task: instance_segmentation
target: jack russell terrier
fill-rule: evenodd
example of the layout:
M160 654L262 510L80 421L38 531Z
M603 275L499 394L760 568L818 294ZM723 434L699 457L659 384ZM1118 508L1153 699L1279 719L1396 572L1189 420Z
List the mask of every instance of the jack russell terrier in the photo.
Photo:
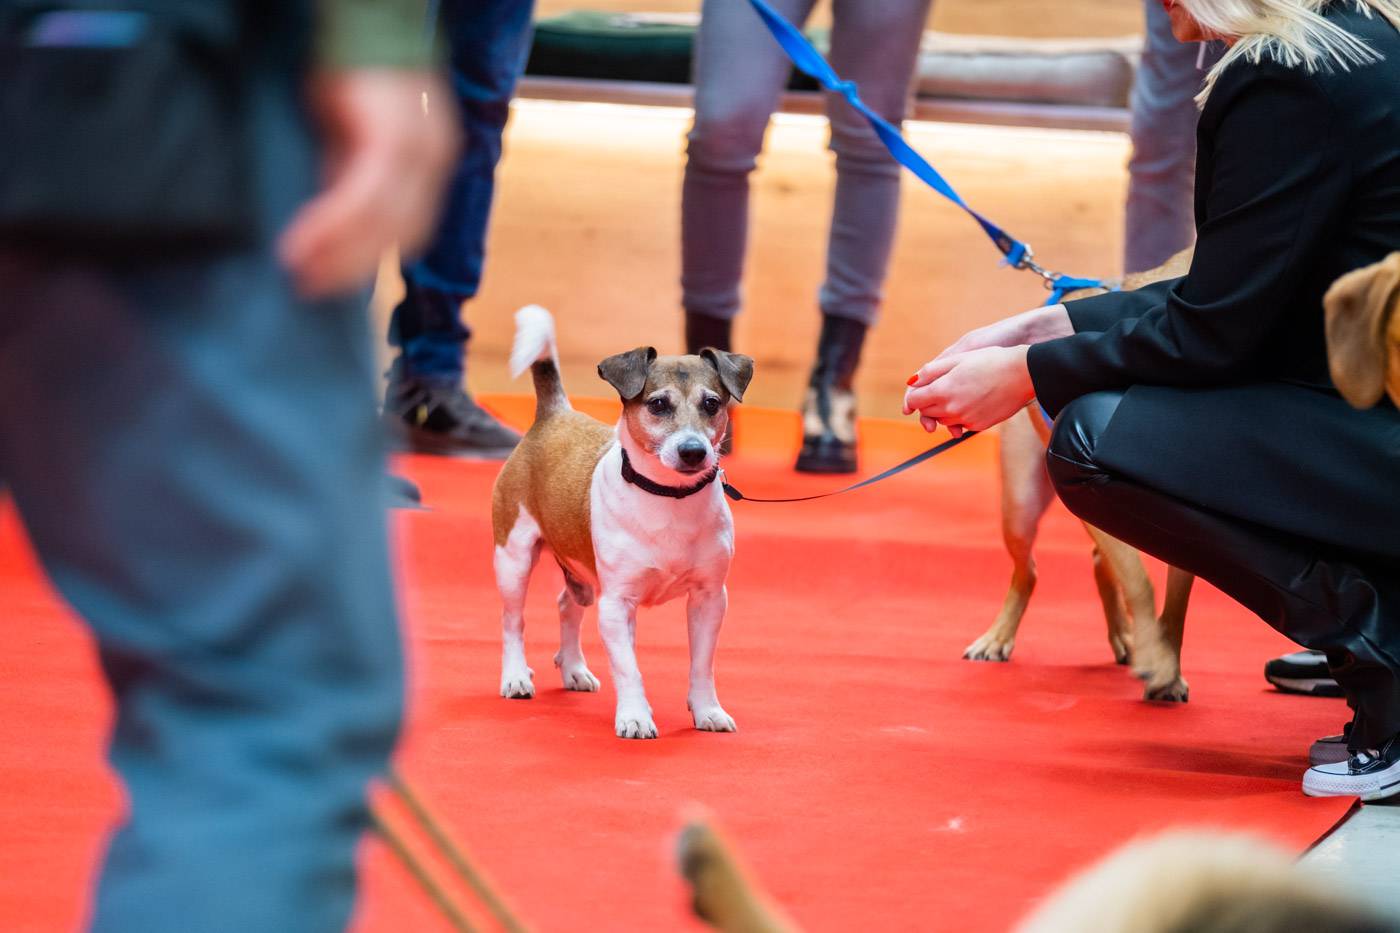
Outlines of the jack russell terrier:
M1186 612L1194 576L1170 567L1162 616L1156 614L1154 588L1137 550L1086 523L1084 527L1094 543L1093 560L1094 575L1106 620L1110 646L1118 664L1132 664L1134 674L1145 681L1145 700L1186 702L1190 687L1181 675L1180 659ZM963 652L966 660L1009 661L1037 576L1032 550L1040 521L1055 495L1044 465L1051 430L1034 402L1000 426L1003 537L1014 566L1012 580L1002 608L990 628ZM1129 290L1189 273L1192 249L1183 250L1155 270L1128 276L1122 287ZM1071 293L1066 300L1102 293L1101 289Z
M718 441L724 434L731 404L740 401L753 376L752 358L707 348L698 355L658 357L655 348L642 347L602 360L597 373L616 389L624 405L620 421L611 427L573 410L561 386L552 316L532 305L517 312L511 367L513 375L532 370L537 405L534 423L502 469L493 490L494 568L503 604L503 665L500 696L527 700L536 692L523 647L524 607L528 579L546 544L564 573L565 585L558 598L562 644L554 659L566 689L593 692L601 686L585 662L579 635L583 610L597 599L599 624L617 694L615 732L620 738L656 739L657 731L634 652L637 609L687 596L691 661L688 706L699 731L734 732L735 722L719 703L714 682L714 654L727 603L725 582L735 546L732 519L719 479Z

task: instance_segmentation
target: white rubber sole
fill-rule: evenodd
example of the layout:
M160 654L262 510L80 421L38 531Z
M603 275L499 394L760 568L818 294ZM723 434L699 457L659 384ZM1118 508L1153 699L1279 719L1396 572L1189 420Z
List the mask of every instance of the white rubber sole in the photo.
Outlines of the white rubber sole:
M1357 797L1363 802L1373 802L1400 795L1400 761L1381 771L1363 775L1348 774L1346 761L1334 764L1324 765L1308 769L1303 778L1303 791L1305 795L1315 797Z

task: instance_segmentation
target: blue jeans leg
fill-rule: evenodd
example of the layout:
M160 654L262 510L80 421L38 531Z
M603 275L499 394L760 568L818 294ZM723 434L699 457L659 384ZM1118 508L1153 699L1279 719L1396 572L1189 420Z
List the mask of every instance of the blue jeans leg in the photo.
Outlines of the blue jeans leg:
M437 230L422 257L402 267L408 296L395 310L390 326L389 343L401 349L400 366L407 375L461 380L465 345L471 333L461 320L460 304L476 294L481 281L487 231L494 190L494 173L502 152L502 139L516 82L524 67L530 46L533 0L443 0L438 21L450 50L452 80L466 143L453 174Z
M383 515L383 441L374 411L372 354L363 299L300 303L273 254L272 239L314 187L317 168L289 80L260 88L255 114L258 189L266 217L265 244L244 254L108 264L0 251L0 469L48 576L92 630L117 710L108 756L126 790L129 810L107 849L91 922L97 931L330 933L344 929L354 901L356 845L367 823L366 784L386 767L401 718L402 666Z

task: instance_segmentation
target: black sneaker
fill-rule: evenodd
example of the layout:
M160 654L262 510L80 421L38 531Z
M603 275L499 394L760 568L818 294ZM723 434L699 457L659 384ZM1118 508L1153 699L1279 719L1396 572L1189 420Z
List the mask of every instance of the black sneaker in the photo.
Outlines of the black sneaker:
M1304 775L1303 790L1306 795L1316 797L1356 797L1366 803L1400 795L1400 735L1391 738L1382 748L1363 750L1350 755L1346 761L1312 767Z
M1351 723L1346 723L1343 730L1340 734L1325 736L1316 740L1311 746L1309 754L1309 761L1310 767L1347 761L1350 756L1348 749L1348 744L1351 728Z
M392 436L405 449L421 453L464 456L485 459L503 459L509 455L521 439L519 434L502 424L477 404L461 386L453 382L406 377L391 379L385 395L384 418Z
M1266 663L1264 674L1266 680L1282 692L1325 697L1340 697L1344 694L1328 668L1324 652L1304 650L1273 659Z

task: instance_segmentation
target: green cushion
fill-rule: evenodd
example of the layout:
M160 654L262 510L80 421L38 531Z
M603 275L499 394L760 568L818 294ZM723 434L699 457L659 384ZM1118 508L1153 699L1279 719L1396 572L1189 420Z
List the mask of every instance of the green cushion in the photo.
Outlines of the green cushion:
M528 75L686 84L690 82L692 49L698 21L696 16L586 11L575 11L536 21L534 41L526 70ZM792 89L811 89L816 85L795 73Z

